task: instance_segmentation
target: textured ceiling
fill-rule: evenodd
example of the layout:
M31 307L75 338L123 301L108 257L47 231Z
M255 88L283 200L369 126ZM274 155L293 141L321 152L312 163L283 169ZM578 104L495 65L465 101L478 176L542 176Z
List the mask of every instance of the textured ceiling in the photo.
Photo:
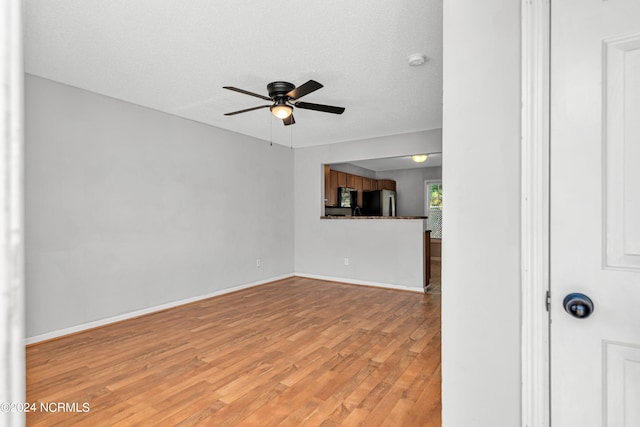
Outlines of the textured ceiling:
M154 109L287 146L302 147L440 128L442 119L442 0L305 0L233 0L25 0L25 69L28 73ZM266 108L228 117L225 113L268 103L257 98L221 89L227 85L267 95L266 84L280 79L299 85L310 79L318 80L325 87L301 99L307 102L342 106L347 110L341 115L298 109L294 112L296 125L285 127ZM420 67L408 67L408 56L416 52L427 54L428 61Z
M374 171L383 171L398 170L415 169L433 167L442 167L442 153L431 153L425 162L419 163L414 162L411 158L411 156L406 156L386 158L372 159L348 162L351 164Z

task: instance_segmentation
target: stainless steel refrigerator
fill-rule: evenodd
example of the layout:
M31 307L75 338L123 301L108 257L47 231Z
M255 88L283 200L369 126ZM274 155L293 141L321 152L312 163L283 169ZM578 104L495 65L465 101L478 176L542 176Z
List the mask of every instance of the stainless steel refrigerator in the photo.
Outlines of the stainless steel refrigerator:
M396 192L389 190L379 190L375 191L363 192L363 208L362 210L364 215L373 216L396 216Z

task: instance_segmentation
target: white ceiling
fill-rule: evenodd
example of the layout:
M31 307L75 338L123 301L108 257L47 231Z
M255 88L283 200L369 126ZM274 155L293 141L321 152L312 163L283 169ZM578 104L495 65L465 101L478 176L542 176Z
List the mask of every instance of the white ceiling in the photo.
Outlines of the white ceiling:
M442 0L274 0L268 1L242 0L25 0L25 71L31 74L193 120L288 146L302 147L440 128L442 119ZM282 79L299 86L311 78L325 87L301 99L307 102L341 106L347 109L342 115L295 109L296 125L285 127L266 108L228 117L224 113L269 103L257 98L222 89L227 85L266 95L266 83ZM417 52L427 54L428 61L420 67L408 67L408 56Z
M411 156L406 156L385 158L371 159L356 161L350 161L349 163L366 169L378 172L380 171L401 170L434 167L442 166L442 153L431 153L425 162L417 163L412 160Z

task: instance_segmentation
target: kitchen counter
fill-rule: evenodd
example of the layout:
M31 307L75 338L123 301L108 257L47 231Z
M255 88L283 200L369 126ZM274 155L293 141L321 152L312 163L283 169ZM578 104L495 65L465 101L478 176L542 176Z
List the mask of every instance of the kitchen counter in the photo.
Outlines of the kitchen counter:
M393 219L391 220L408 219L427 219L427 216L347 216L331 215L326 216L321 216L320 219L347 219L351 220L366 219L379 219L386 220Z

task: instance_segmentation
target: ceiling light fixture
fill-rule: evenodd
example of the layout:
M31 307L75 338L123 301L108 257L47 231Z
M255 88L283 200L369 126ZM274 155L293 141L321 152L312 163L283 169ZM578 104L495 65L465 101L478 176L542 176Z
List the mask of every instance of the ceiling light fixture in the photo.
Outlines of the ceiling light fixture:
M285 119L291 116L293 108L287 104L283 99L278 99L274 105L270 107L270 109L274 116L280 119Z
M427 58L428 57L424 54L417 53L410 55L408 58L408 64L411 66L418 66L422 65L426 62Z
M426 154L423 154L419 155L415 155L411 156L411 158L414 162L419 163L425 162L427 160L428 156Z

